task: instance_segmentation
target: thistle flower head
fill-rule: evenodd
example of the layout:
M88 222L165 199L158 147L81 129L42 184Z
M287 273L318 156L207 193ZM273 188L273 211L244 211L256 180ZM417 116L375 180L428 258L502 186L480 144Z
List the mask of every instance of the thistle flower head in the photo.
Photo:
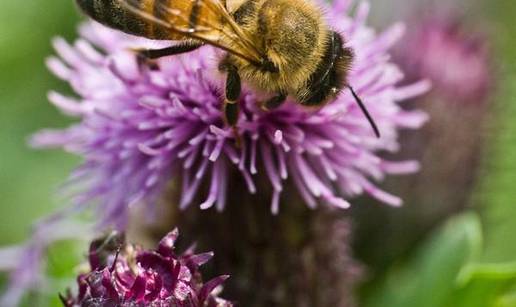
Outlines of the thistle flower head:
M122 307L137 306L167 306L190 307L232 307L232 303L217 297L221 285L228 276L219 276L203 284L199 267L211 259L213 253L194 254L191 248L182 254L177 254L174 247L178 234L177 229L168 234L161 240L157 249L153 251L145 250L138 246L124 243L121 236L116 233L111 234L105 238L94 241L90 244L89 261L91 271L78 277L78 293L75 297L69 292L67 296L60 296L65 307L82 306L118 306Z
M424 77L431 80L435 91L446 98L462 101L483 101L489 91L492 79L488 50L485 37L472 31L467 31L462 20L451 13L438 13L430 17L425 17L419 21L410 33L402 46L400 54L400 61L414 79Z
M80 204L96 202L104 222L124 228L129 208L134 205L152 205L162 193L166 184L176 178L181 184L180 208L188 207L201 192L201 186L208 186L199 207L223 209L228 191L227 176L236 171L247 184L248 193L257 193L256 174L264 174L272 187L271 210L275 213L279 211L280 196L288 179L292 182L309 207L324 204L341 208L349 207L348 199L366 193L390 205L400 205L402 200L379 189L374 183L383 179L386 175L413 172L418 168L417 162L389 162L377 155L383 151L396 151L400 148L397 139L399 128L419 128L427 117L419 111L403 111L398 102L425 92L429 85L423 82L404 87L396 86L404 75L390 60L388 50L401 35L403 28L400 24L379 35L364 24L369 8L367 4L360 5L354 18L346 16L350 1L340 0L327 9L331 27L343 34L356 56L349 80L364 101L380 129L382 137L377 140L351 94L346 91L325 107L317 110L304 108L291 100L272 112L264 112L258 107L257 96L252 90L244 86L239 102L242 111L238 120L237 129L242 141L240 146L236 145L232 129L224 125L221 112L223 80L217 73L217 63L223 54L210 46L184 55L159 59L157 70L139 68L134 54L128 47L157 47L157 43L129 36L92 23L81 26L81 37L72 46L59 38L53 43L60 57L48 59L48 66L56 75L70 84L78 96L74 98L51 92L48 98L64 113L78 118L79 122L64 130L42 131L34 137L33 144L42 147L61 147L82 157L85 161L72 176L72 182L77 183L84 189L75 200Z

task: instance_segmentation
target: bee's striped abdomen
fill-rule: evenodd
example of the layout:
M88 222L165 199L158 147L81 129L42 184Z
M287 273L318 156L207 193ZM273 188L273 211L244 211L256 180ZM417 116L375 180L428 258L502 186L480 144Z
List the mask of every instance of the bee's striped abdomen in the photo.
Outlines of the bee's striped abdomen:
M122 31L126 33L153 39L173 39L172 33L168 30L150 22L132 12L122 5L120 0L77 0L78 5L86 14L95 20L109 27ZM169 0L132 0L130 5L136 5L138 9L155 17L158 5L167 5Z
M222 19L210 8L203 5L203 0L76 0L81 9L89 16L95 20L107 26L127 33L152 39L173 40L178 40L187 38L181 32L196 30L200 28L214 30L214 27L222 26L221 23ZM170 28L165 27L155 20L169 24ZM134 10L128 9L128 6L132 6Z

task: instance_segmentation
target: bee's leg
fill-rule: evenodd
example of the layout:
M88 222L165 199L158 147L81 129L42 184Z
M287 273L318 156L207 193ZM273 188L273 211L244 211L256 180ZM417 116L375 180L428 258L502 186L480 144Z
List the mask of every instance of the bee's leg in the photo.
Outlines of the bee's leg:
M261 108L265 111L269 111L277 108L283 104L286 100L287 96L287 94L283 93L278 93L278 94L272 97L261 104Z
M150 67L156 67L156 64L152 61L162 57L175 55L192 51L199 48L205 44L203 42L193 41L187 41L169 47L158 49L133 49L136 53L139 65L143 65L145 64Z
M225 63L221 65L221 69L227 72L227 76L225 88L225 98L223 108L224 117L225 123L233 128L237 144L240 144L240 141L238 132L236 129L236 125L238 120L239 114L239 109L238 100L240 96L241 92L241 80L238 71L237 67L231 64Z
M175 55L192 51L199 48L205 44L203 42L193 41L186 41L169 47L158 49L137 49L138 55L148 59L155 59L167 56Z

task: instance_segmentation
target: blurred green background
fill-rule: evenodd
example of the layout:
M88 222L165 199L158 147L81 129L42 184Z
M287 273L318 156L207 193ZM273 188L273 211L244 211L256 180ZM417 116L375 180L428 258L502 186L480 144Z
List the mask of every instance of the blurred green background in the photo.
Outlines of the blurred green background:
M381 268L382 274L362 288L363 306L374 307L454 306L481 307L491 306L502 307L516 306L516 61L516 0L483 1L457 3L458 7L463 8L468 18L483 27L488 35L494 51L493 59L497 69L497 90L494 96L497 103L489 131L480 179L475 188L474 211L445 221L414 246L411 251L402 255L387 267ZM57 197L55 191L78 161L73 157L60 151L33 151L26 144L28 136L40 128L64 126L70 122L48 103L45 95L51 88L67 93L68 88L49 73L44 64L45 58L53 53L50 41L53 36L62 36L70 40L76 36L76 27L80 18L72 0L35 1L2 0L0 7L0 245L15 244L27 238L33 221L64 205ZM413 1L394 1L374 0L372 4L372 24L383 25L395 20L397 11L394 5L414 5Z
M34 151L27 147L27 138L35 131L43 127L61 126L65 124L66 119L47 103L46 94L49 89L56 88L64 90L65 85L50 74L44 64L45 58L53 52L50 43L51 38L57 35L73 38L79 17L72 1L63 0L53 1L32 1L23 3L13 0L4 0L0 6L0 173L1 212L0 217L0 243L5 244L15 243L27 237L30 225L34 219L42 216L59 205L54 192L74 164L73 157L58 151Z

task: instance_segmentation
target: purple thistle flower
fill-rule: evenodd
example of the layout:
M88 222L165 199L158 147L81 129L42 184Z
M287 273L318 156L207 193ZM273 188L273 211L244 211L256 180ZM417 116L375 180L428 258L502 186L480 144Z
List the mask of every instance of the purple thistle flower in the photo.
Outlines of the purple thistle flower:
M418 79L422 77L428 78L432 82L434 91L439 95L449 100L461 102L485 102L492 83L492 72L489 52L486 38L476 32L466 29L464 22L454 13L437 13L433 10L433 15L417 21L416 25L400 48L399 56L401 65L406 68L411 78Z
M38 133L31 142L38 147L61 147L84 158L84 162L72 176L71 181L84 189L75 200L80 205L96 202L103 223L123 228L127 222L128 208L141 204L152 206L171 180L181 181L180 207L185 208L192 203L203 185L207 185L208 191L199 207L223 209L228 191L227 175L236 170L247 184L249 193L258 193L255 174L264 173L272 186L271 211L276 214L279 210L280 196L287 179L292 181L308 206L313 209L319 203L341 208L349 208L348 199L365 193L385 203L395 206L401 205L400 199L381 190L374 184L389 174L403 174L417 171L418 163L413 161L393 162L382 159L378 154L383 151L398 151L398 129L420 127L427 118L421 111L403 111L398 102L418 95L428 90L428 83L420 82L404 87L396 86L404 75L390 60L388 51L404 31L400 24L379 35L364 24L370 6L366 3L360 5L354 18L346 16L351 1L341 0L326 9L330 24L347 39L347 45L355 49L356 59L348 79L364 101L383 134L381 139L376 138L350 93L345 91L334 101L318 110L304 108L290 101L276 110L265 112L258 107L256 94L245 86L239 102L242 110L237 126L243 144L236 146L232 130L223 124L221 109L222 78L217 74L217 62L223 53L210 47L183 55L158 60L159 70L139 69L134 53L128 47L156 47L159 43L129 36L92 23L81 26L81 38L72 46L58 38L53 43L60 57L51 57L47 65L56 75L71 85L79 98L66 97L54 92L49 94L50 101L66 114L81 120L65 130L49 130Z
M194 254L192 247L179 256L175 251L175 243L179 234L177 228L164 237L155 251L147 251L138 246L124 243L120 234L114 233L105 238L94 241L90 244L89 261L91 271L78 276L78 293L75 297L69 292L66 297L61 295L62 302L66 307L81 306L118 306L122 307L137 306L166 306L189 307L231 307L233 304L216 296L222 284L229 276L219 276L203 284L199 267L209 261L213 253Z

